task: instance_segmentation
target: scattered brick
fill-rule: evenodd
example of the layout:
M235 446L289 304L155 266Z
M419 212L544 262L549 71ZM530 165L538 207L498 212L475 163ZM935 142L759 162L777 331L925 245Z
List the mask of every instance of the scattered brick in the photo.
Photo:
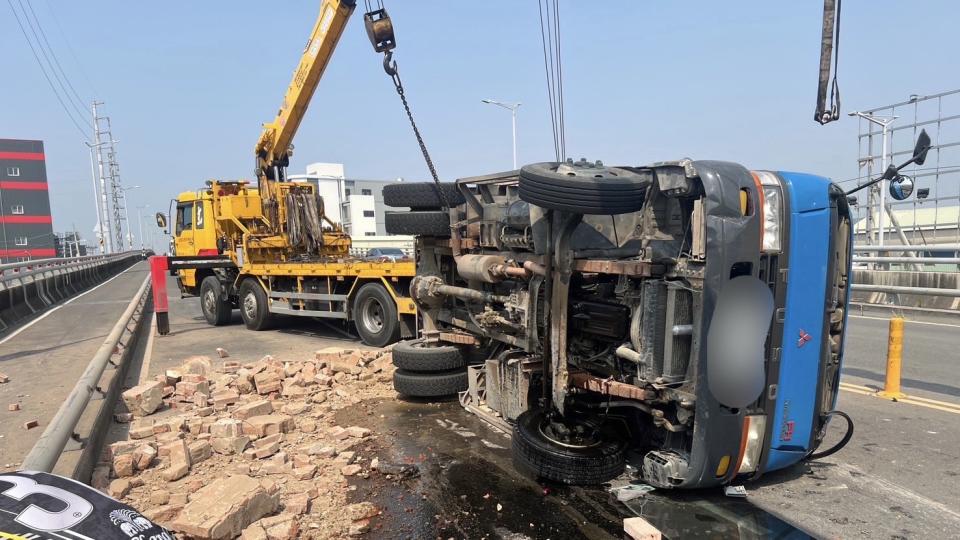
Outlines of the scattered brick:
M345 466L341 467L340 471L343 476L352 476L358 473L362 470L362 466L355 464L345 465Z
M13 412L20 411L21 407L19 403L12 403L8 405L8 411Z
M27 430L32 429L39 426L39 422L36 420L31 420L29 421L28 421L23 424L23 428Z
M230 356L227 350L221 347L219 347L215 349L217 353L220 358L226 358Z
M235 418L242 420L255 416L270 414L274 410L272 405L269 401L263 400L258 400L239 407L233 411L232 416Z
M248 476L239 475L216 480L198 491L193 501L187 503L172 524L174 529L195 537L216 540L238 537L248 525L264 516L276 511L279 501L277 496L266 491L258 481Z
M151 414L159 408L162 402L162 386L159 382L151 381L134 387L122 393L122 398L128 409L135 416L146 416Z

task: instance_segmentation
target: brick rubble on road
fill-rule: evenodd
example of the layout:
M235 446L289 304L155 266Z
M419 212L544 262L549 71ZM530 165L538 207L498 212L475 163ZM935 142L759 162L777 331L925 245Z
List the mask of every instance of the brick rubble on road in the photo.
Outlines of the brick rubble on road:
M370 502L346 505L349 482L368 477L378 457L362 455L364 442L378 437L366 426L338 426L333 423L334 412L372 398L392 397L392 365L390 351L326 348L307 361L285 361L269 356L250 363L222 359L217 366L208 356L191 356L180 366L123 393L123 401L129 411L117 411L118 419L129 422L128 439L108 446L93 474L93 486L141 510L148 517L188 539L322 539L364 535L380 511ZM217 350L220 359L230 356Z

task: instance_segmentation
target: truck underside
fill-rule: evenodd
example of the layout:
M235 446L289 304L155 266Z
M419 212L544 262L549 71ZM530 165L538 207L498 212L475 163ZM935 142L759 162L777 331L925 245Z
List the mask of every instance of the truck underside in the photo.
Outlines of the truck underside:
M745 440L753 435L769 442L772 422L760 423L773 413L777 371L770 361L779 354L786 279L784 246L765 250L763 234L784 233L765 221L767 198L778 196L783 211L783 188L767 177L731 163L682 161L640 167L607 167L592 163L537 164L509 173L459 180L459 203L448 211L420 212L419 223L426 223L431 212L440 220L447 214L448 235L419 231L417 275L410 290L424 319L423 347L458 347L483 361L469 362L462 401L469 409L514 430L514 459L540 476L569 483L602 482L622 472L624 463L630 461L648 482L663 487L701 487L729 482L744 470L758 475L761 447L744 453ZM833 388L841 353L848 245L832 243L831 283L819 295L835 322L823 335L822 387ZM736 321L714 325L748 343L732 345L755 362L710 360L707 350L732 346L711 343L710 321L718 310L730 311L733 297L748 298L750 307ZM830 209L835 217L829 238L850 234L845 200ZM817 391L822 398L817 419L832 408L833 394Z

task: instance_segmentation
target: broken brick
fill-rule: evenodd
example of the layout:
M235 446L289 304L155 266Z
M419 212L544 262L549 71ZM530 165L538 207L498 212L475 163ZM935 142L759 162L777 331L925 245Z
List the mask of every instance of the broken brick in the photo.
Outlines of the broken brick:
M192 501L186 504L180 514L171 525L173 529L195 537L216 540L234 538L240 535L247 526L264 516L276 511L279 501L277 496L266 491L258 481L248 476L239 475L216 480L197 491Z
M258 400L239 407L233 411L232 416L235 418L242 420L255 416L270 414L274 410L272 405L269 401L263 400Z
M162 402L162 386L160 382L152 381L134 387L122 393L122 398L128 409L135 416L146 416L151 414L159 408Z

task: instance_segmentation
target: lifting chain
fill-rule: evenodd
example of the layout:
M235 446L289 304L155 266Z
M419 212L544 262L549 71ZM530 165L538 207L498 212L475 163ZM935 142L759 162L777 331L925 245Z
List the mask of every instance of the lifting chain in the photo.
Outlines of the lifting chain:
M399 96L429 171L436 186L438 195L445 210L450 208L445 192L441 189L439 177L428 150L411 111L398 70L397 64L392 58L392 51L396 45L392 23L389 16L383 7L382 2L378 2L377 9L373 9L369 0L367 0L367 12L364 17L367 32L375 51L384 53L383 66L385 71L392 81Z
M408 103L403 85L398 72L398 68L396 62L392 60L392 50L385 53L383 65L386 72L391 78L394 84L396 91L400 98L407 116L433 180L437 186L437 191L445 209L449 209L450 206L446 198L446 195L439 185L440 181L426 145L416 124L410 107Z

